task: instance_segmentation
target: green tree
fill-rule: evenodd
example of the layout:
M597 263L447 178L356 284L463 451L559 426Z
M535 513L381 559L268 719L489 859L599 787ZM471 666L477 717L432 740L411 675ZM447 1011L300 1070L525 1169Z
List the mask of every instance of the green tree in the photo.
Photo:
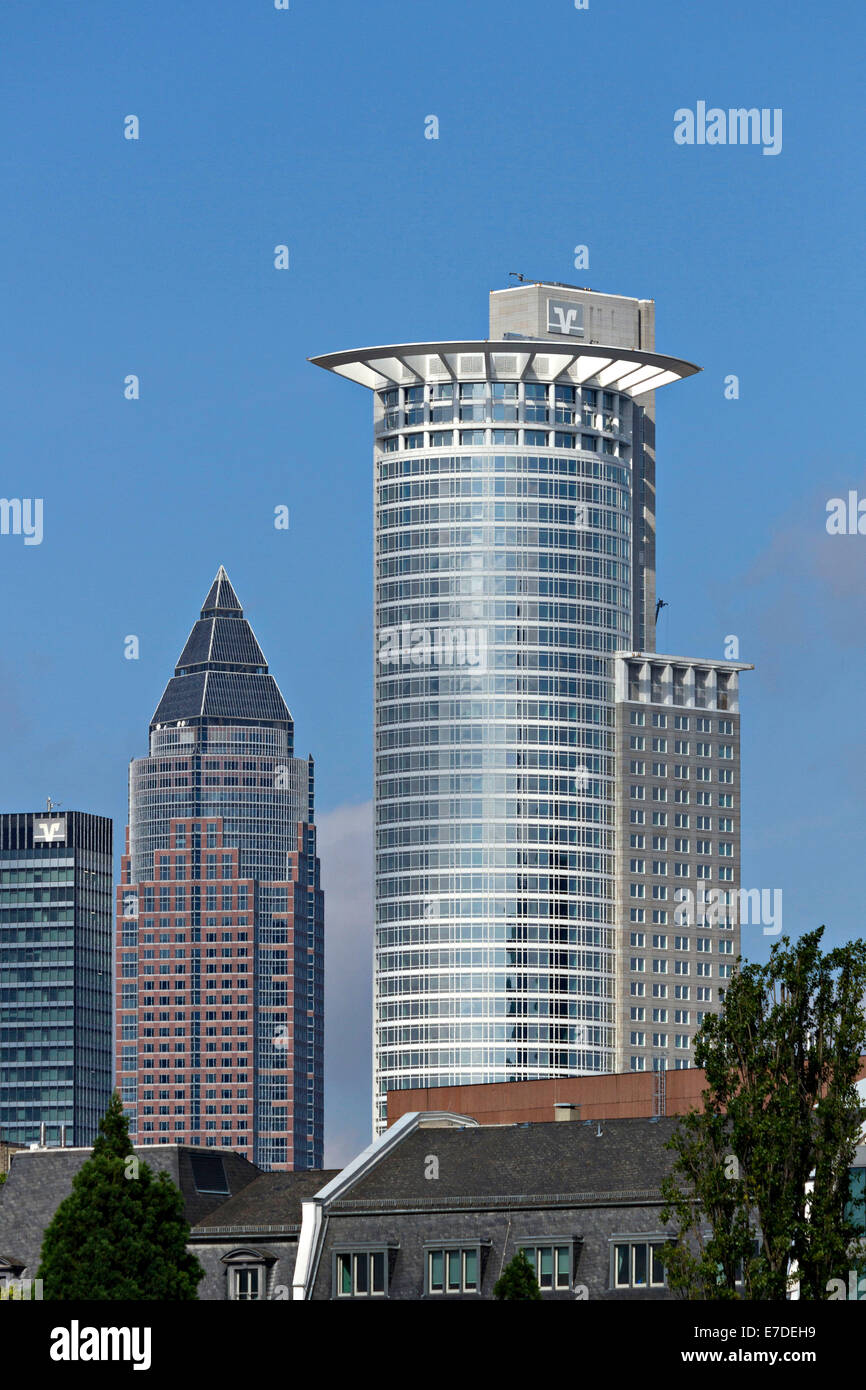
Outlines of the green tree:
M505 1268L494 1286L494 1297L499 1300L537 1300L542 1298L535 1272L524 1251L521 1247Z
M738 964L719 1015L708 1015L695 1040L695 1062L707 1073L702 1108L685 1114L668 1146L676 1155L670 1175L663 1181L664 1219L674 1221L678 1235L663 1252L669 1285L688 1298L783 1300L796 1274L802 1299L825 1299L830 1278L845 1277L858 1231L849 1207L851 1165L864 1118L855 1084L866 1027L862 1003L866 986L866 942L858 940L822 954L823 926L791 944L787 936L773 946L768 964Z
M189 1233L181 1192L165 1173L156 1174L134 1155L119 1095L115 1092L101 1121L92 1154L75 1176L71 1194L61 1203L45 1233L38 1277L43 1279L45 1300L194 1300L204 1272L197 1259L186 1250Z

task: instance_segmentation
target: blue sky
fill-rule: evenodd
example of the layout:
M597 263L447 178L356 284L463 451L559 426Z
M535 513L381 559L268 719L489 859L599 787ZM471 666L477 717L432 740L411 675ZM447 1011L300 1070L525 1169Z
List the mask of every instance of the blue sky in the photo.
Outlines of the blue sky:
M122 848L128 758L146 751L147 724L218 565L224 562L295 717L298 753L314 752L329 916L328 1161L343 1161L369 1137L369 1039L372 566L370 398L308 365L308 355L370 343L486 335L488 293L515 272L656 299L658 349L702 364L703 374L658 394L658 553L661 650L721 657L728 633L757 669L743 677L743 883L784 889L784 929L795 934L825 920L833 942L862 932L864 600L865 536L827 536L826 500L866 486L859 422L862 385L862 5L655 3L555 0L442 0L437 5L300 0L277 12L271 0L62 6L7 0L2 17L2 306L3 496L44 499L42 545L0 535L0 801L3 809L36 808L47 797L113 816ZM783 151L674 144L674 111L697 104L783 108ZM273 248L290 246L290 270L273 269ZM272 527L277 504L291 508L289 532ZM124 377L139 375L141 399L124 400ZM139 116L140 140L122 138L126 115ZM126 635L139 636L140 660L123 659ZM575 245L589 246L589 270L574 270ZM740 399L725 400L726 375L740 377ZM760 959L770 943L754 935L743 948ZM439 116L440 139L423 138L427 115Z

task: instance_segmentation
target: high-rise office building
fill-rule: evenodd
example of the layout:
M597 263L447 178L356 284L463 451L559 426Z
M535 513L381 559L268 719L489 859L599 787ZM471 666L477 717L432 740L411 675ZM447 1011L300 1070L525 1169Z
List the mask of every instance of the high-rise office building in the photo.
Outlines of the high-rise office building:
M655 643L655 389L697 372L691 363L654 352L654 302L536 282L490 294L490 339L404 344L333 353L310 360L371 390L374 404L376 943L374 1016L375 1122L381 1128L387 1089L613 1071L619 1050L616 985L626 928L617 918L615 660L620 651L651 652Z
M740 948L740 747L739 672L753 668L743 663L634 652L619 655L615 661L617 798L615 816L617 960L617 1071L660 1071L693 1067L693 1040L706 1012L718 1012Z
M25 1145L36 1142L82 1146L92 1143L111 1094L112 924L112 821L106 817L52 807L43 812L0 814L0 1139Z
M132 1133L141 1142L177 1142L232 1148L265 1169L322 1167L323 1139L323 910L313 806L313 761L294 758L293 720L224 570L221 566L150 724L149 755L130 762L128 839L117 906L117 1077Z

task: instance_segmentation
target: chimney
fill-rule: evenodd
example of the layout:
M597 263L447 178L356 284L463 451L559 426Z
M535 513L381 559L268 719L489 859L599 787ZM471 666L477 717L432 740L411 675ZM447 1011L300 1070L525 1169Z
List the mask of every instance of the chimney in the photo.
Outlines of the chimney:
M40 1129L39 1148L46 1148L46 1122L40 1122Z
M64 1122L60 1127L60 1147L65 1149L66 1145L66 1125Z

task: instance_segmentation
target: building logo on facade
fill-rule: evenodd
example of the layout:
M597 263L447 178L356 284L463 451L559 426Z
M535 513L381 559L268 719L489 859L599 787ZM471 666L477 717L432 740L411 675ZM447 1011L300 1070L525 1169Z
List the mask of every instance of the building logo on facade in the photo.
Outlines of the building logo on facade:
M57 817L49 819L42 819L34 821L34 830L33 834L34 844L53 844L66 843L66 817Z
M548 299L547 303L548 325L548 332L580 337L584 336L584 319L583 306L563 301Z

